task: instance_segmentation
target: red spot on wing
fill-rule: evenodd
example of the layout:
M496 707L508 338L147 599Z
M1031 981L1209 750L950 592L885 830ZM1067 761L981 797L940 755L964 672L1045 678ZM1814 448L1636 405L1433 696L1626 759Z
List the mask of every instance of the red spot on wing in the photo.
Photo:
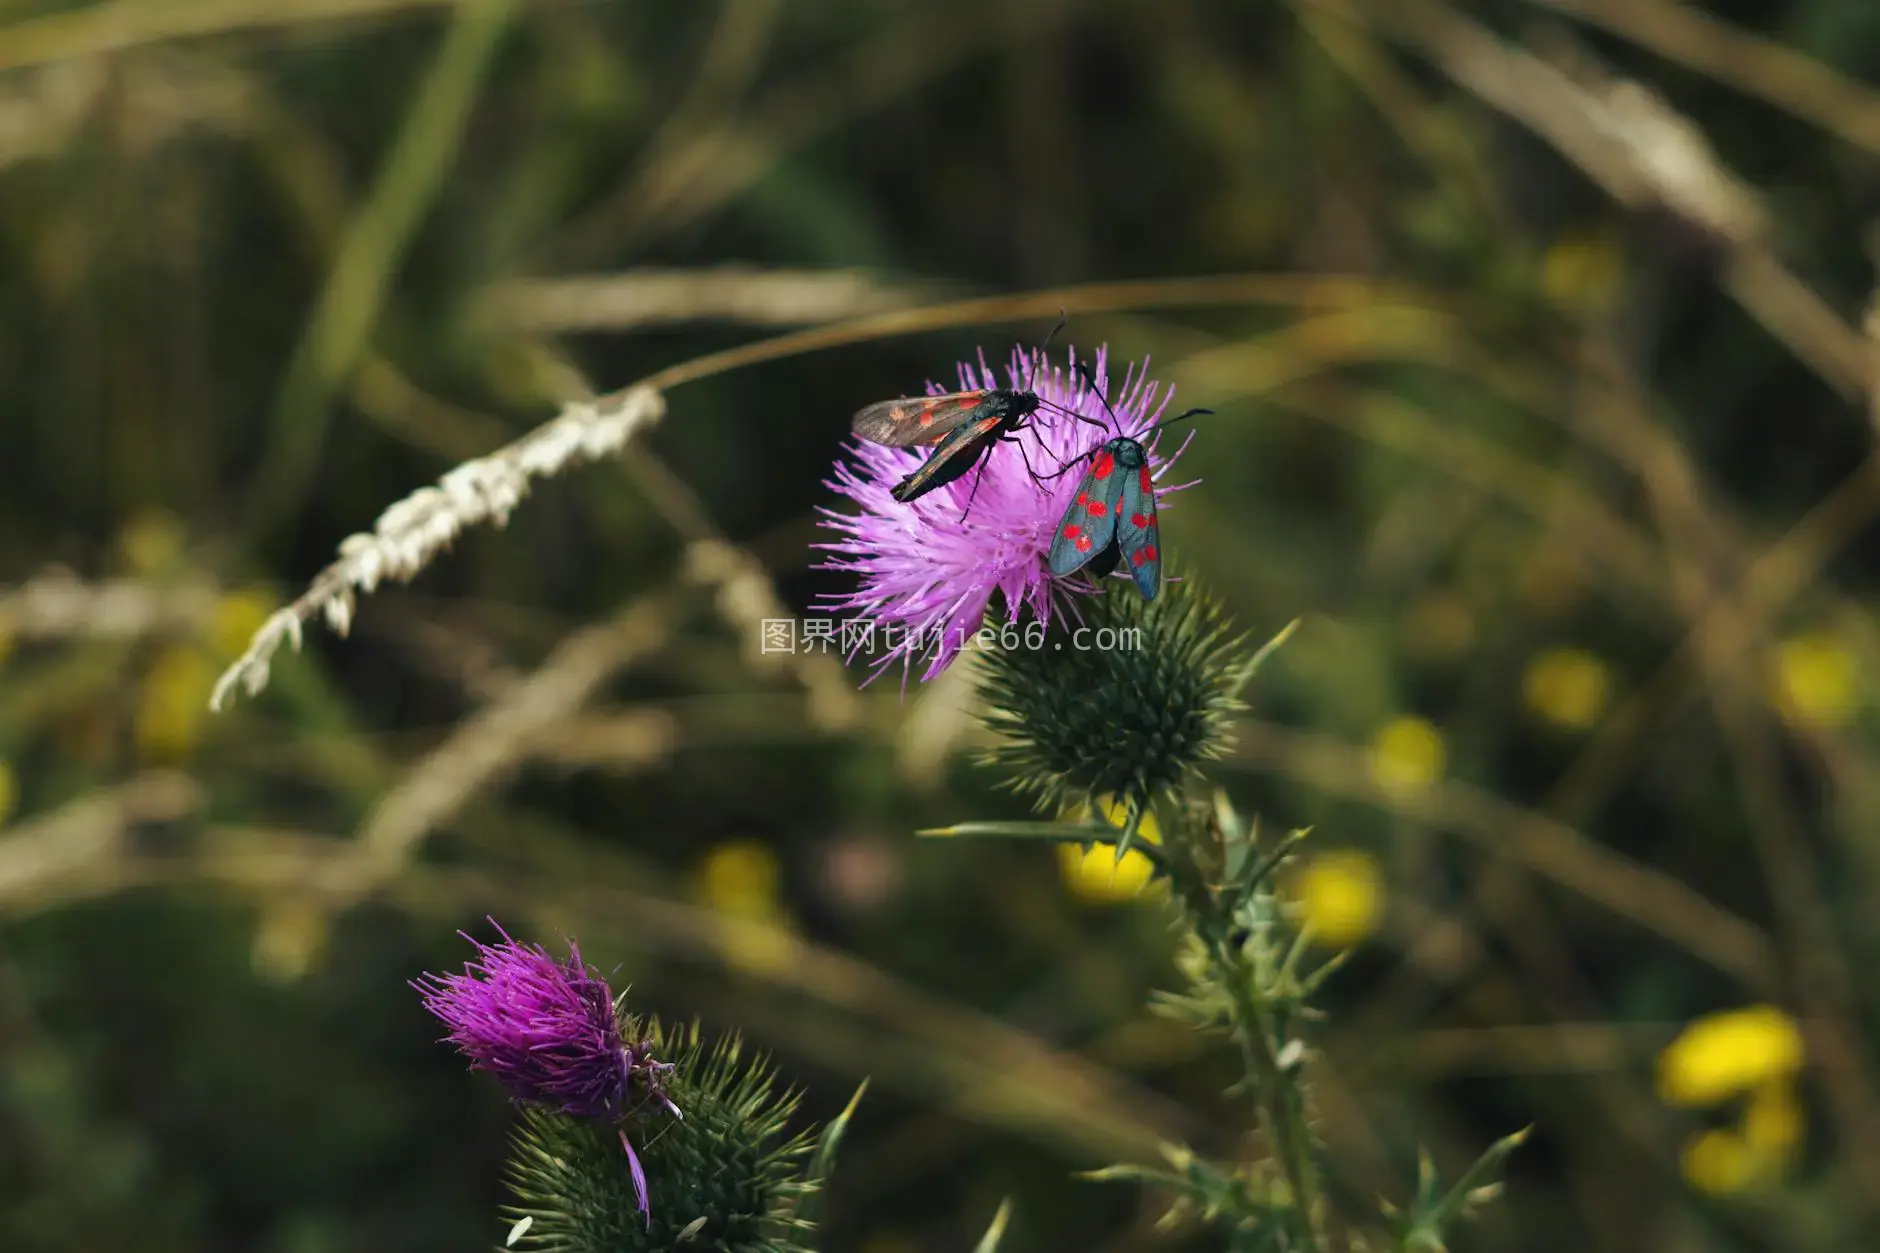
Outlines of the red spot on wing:
M1131 514L1131 521L1132 525L1138 528L1143 528L1149 525L1150 519L1140 512Z
M1075 546L1079 552L1088 552L1093 546L1093 542L1089 536L1085 535L1080 535L1075 540Z
M1108 512L1108 507L1105 502L1093 499L1086 502L1086 508L1093 517L1105 517Z
M1140 478L1140 484L1144 493L1153 493L1153 482L1149 466L1145 465L1139 470Z
M923 426L930 426L935 419L935 410L931 405L922 410L919 416L919 423Z
M1114 455L1106 451L1099 454L1095 461L1091 472L1094 479L1107 479L1114 469Z
M1159 550L1153 545L1146 545L1132 556L1131 560L1133 565L1139 568L1157 559Z
M1064 538L1076 540L1082 534L1082 530L1079 525L1072 523L1064 527L1062 533Z

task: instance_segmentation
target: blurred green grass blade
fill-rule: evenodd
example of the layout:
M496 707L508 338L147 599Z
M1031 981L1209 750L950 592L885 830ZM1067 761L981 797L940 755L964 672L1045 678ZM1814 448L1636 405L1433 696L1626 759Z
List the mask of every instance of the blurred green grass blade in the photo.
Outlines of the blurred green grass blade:
M991 1223L976 1248L975 1253L995 1253L1002 1238L1009 1220L1011 1209L1011 1202L1008 1198L1002 1201Z
M152 0L119 0L60 13L46 14L0 30L0 70L108 53L152 43L237 30L277 27L448 5L457 0L191 0L187 3L159 3Z
M335 393L348 382L370 341L398 266L461 148L470 112L515 8L514 0L467 0L454 15L434 62L417 91L373 189L344 234L311 318L292 359L277 398L267 448L256 473L249 502L247 534L256 541L295 511L316 468Z

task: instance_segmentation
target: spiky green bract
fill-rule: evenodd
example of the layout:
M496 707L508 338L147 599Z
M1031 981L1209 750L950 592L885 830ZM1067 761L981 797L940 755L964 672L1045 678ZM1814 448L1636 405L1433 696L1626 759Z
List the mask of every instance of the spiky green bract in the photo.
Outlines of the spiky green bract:
M981 689L988 726L1003 738L987 759L1008 772L1009 785L1036 798L1041 808L1058 810L1111 797L1138 814L1226 747L1231 716L1243 707L1238 695L1255 662L1216 604L1188 580L1166 584L1159 599L1146 602L1133 587L1119 586L1080 603L1083 624L1057 619L1033 648L1030 641L988 652Z
M798 1094L782 1089L765 1059L745 1054L735 1035L707 1046L696 1027L670 1033L651 1022L642 1035L654 1054L673 1063L665 1089L684 1114L683 1120L649 1109L633 1131L650 1192L650 1217L641 1213L615 1128L534 1108L524 1109L506 1174L515 1203L504 1208L505 1222L534 1219L514 1248L542 1253L799 1253L811 1224L798 1216L799 1202L821 1182L804 1176L802 1167L811 1143L805 1135L785 1138L786 1123L797 1107Z

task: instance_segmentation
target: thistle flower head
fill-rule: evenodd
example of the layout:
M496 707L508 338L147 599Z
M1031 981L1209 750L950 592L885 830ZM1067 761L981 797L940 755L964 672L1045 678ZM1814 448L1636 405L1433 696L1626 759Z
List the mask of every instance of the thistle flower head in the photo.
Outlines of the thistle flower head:
M450 1028L446 1037L469 1061L471 1069L493 1074L516 1101L570 1117L618 1123L632 1113L636 1093L677 1116L680 1110L665 1092L673 1064L655 1061L655 1051L635 1032L624 1031L618 1005L605 979L585 966L573 941L566 963L558 962L539 946L518 943L497 927L503 942L491 947L465 934L478 953L461 974L427 974L413 982L427 1008ZM616 1131L643 1215L648 1211L647 1186L639 1156L623 1128Z
M1084 625L1074 637L1060 625L1039 647L990 652L981 689L988 726L1003 738L988 761L1009 771L1011 787L1037 796L1041 807L1061 809L1113 796L1127 808L1144 813L1156 794L1172 789L1227 744L1229 718L1243 706L1237 695L1258 657L1250 657L1220 611L1191 581L1171 582L1153 603L1124 586L1083 604Z
M920 465L927 452L856 442L836 465L829 486L861 507L854 515L824 509L824 523L838 538L817 546L835 554L819 568L854 572L859 584L852 593L825 597L820 608L874 624L877 672L899 658L904 668L924 656L923 682L943 672L982 623L995 592L999 594L1009 620L1015 623L1026 608L1042 623L1064 606L1069 584L1053 580L1044 562L1055 528L1077 493L1080 470L1057 471L1110 437L1138 435L1158 420L1173 392L1147 378L1147 361L1128 367L1117 395L1110 397L1107 349L1098 349L1091 374L1094 391L1079 370L1048 366L1043 350L1014 350L1003 383L984 360L958 367L961 390L1006 387L1034 392L1042 402L1016 441L993 444L973 470L947 485L906 504L893 498L892 488ZM1159 477L1179 454L1158 455L1156 434L1147 439L1152 474ZM929 383L932 395L949 390Z

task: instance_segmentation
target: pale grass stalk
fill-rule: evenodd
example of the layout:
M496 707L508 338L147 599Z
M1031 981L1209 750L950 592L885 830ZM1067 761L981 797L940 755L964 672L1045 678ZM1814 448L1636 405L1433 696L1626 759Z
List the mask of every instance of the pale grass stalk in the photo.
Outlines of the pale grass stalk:
M87 584L64 569L51 569L12 590L0 590L0 641L58 639L81 637L137 637L167 633L187 634L199 631L212 619L221 596L215 585L196 578L170 587L127 578Z
M0 910L40 904L45 895L57 896L105 871L110 860L122 854L131 829L140 823L174 821L198 807L202 793L195 781L174 772L153 770L114 787L91 792L48 813L15 824L0 837Z
M248 92L231 75L197 72L202 66L172 54L152 52L114 62L94 57L52 64L20 77L0 93L0 169L36 159L65 156L86 128L107 117L112 144L127 156L137 157L198 127L237 135L251 129Z
M809 698L808 715L813 725L827 730L855 726L860 718L860 702L837 655L810 652L764 653L761 647L764 620L791 618L794 612L784 605L763 566L752 555L720 538L697 539L687 547L685 562L686 577L716 590L715 604L722 619L739 635L745 656L755 667L793 670L803 684Z
M1866 398L1873 380L1869 355L1861 336L1779 260L1768 241L1768 219L1757 195L1721 163L1701 130L1646 86L1606 75L1587 57L1577 57L1572 74L1531 53L1503 42L1482 26L1436 0L1396 0L1385 25L1465 89L1546 141L1619 202L1634 208L1660 208L1700 229L1724 255L1721 280L1731 297L1806 366L1843 395ZM1375 11L1338 0L1304 0L1354 19Z
M926 792L940 789L946 769L956 750L980 724L977 688L980 667L978 651L966 650L941 674L921 685L894 733L894 753L897 772L902 782Z
M285 639L300 647L303 625L319 614L341 636L349 629L357 592L371 593L385 579L408 580L420 571L464 529L488 521L502 527L537 478L551 476L576 463L611 455L664 415L665 401L659 392L642 385L596 401L567 404L556 417L494 453L461 464L442 477L436 486L423 488L384 510L371 533L354 534L339 544L339 558L318 575L304 594L268 619L240 658L219 678L211 697L211 708L220 710L238 683L251 696L266 686L271 658Z
M624 772L648 768L669 761L681 740L681 725L671 710L660 708L631 708L610 713L585 716L564 721L541 741L534 754L537 760L565 769L595 768Z
M1868 152L1880 154L1880 94L1818 60L1723 21L1690 5L1659 0L1528 0L1532 4L1562 12L1630 40L1675 63L1706 74L1735 89L1756 96Z
M534 673L508 686L488 705L457 725L450 735L381 799L359 832L355 846L367 869L363 885L389 878L432 830L455 815L477 792L491 785L528 756L541 740L576 712L623 666L659 646L669 635L672 608L662 599L643 599L611 620L567 636Z
M909 307L921 302L925 289L885 284L867 271L770 269L728 265L701 269L637 269L619 274L509 280L494 285L479 298L479 314L496 329L531 334L626 330L637 327L704 320L723 320L759 325L814 324Z
M0 28L0 70L118 52L147 44L222 33L382 15L402 11L456 6L462 0L191 0L187 3L157 3L150 0L117 0L45 15Z

